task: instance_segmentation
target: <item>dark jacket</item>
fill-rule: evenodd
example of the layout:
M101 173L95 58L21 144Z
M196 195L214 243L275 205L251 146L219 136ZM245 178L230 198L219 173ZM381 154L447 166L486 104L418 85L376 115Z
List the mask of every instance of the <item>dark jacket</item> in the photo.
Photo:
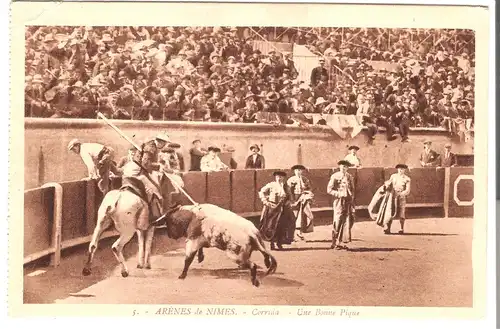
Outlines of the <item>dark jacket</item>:
M253 158L253 154L249 156L248 157L246 161L245 168L246 169L264 169L265 167L265 160L263 156L259 154L257 154L256 160L254 163Z
M457 161L456 156L455 154L450 152L447 158L445 154L441 155L440 160L441 160L440 165L442 167L450 167L456 165L457 165Z
M190 171L201 171L201 170L200 166L202 157L206 154L195 148L191 148L190 151Z

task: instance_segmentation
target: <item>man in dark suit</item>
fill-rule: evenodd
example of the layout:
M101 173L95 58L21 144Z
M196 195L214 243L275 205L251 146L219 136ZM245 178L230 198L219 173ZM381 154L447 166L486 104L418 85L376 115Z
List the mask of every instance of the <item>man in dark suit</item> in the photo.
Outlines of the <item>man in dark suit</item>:
M325 65L325 61L322 57L319 61L320 65L312 70L311 75L311 85L313 88L317 85L319 81L323 81L327 82L329 77L328 76L328 72L326 68L324 67Z
M424 142L424 150L421 154L419 159L422 166L423 167L436 167L440 162L440 156L438 153L431 149L431 146L432 142L428 140L427 140L425 141Z
M453 167L457 166L456 154L455 156L455 154L451 152L451 144L447 143L444 147L445 147L445 151L441 158L440 166L443 167Z
M284 60L283 62L285 66L285 67L290 73L290 78L292 79L296 79L298 75L298 72L295 66L295 64L293 60L292 59L292 53L287 52L284 56Z
M197 139L192 142L193 146L194 147L190 149L190 158L191 162L190 171L201 171L200 166L202 157L206 155L207 153L206 151L201 148L201 141Z
M250 151L252 151L252 155L248 156L245 166L245 169L264 169L265 167L265 161L264 157L260 154L257 152L260 152L260 148L255 144L250 147Z

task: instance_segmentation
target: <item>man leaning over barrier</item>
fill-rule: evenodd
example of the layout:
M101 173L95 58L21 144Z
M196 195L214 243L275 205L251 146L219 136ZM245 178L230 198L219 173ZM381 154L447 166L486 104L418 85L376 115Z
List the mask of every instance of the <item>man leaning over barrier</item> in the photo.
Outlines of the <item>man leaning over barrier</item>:
M84 163L87 167L88 173L87 179L98 179L98 187L103 194L106 194L109 190L109 186L110 170L113 174L118 175L118 171L113 160L115 151L112 148L98 143L83 143L77 139L72 139L68 145L68 150L80 155Z

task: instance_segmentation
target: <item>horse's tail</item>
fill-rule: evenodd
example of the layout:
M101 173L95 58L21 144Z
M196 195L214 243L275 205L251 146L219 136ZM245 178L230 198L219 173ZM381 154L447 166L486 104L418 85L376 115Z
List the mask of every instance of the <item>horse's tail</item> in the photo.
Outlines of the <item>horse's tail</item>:
M277 268L277 261L273 255L265 248L260 232L256 232L256 234L251 238L253 242L255 248L257 249L264 255L265 263L268 269L265 276L275 273L275 272Z

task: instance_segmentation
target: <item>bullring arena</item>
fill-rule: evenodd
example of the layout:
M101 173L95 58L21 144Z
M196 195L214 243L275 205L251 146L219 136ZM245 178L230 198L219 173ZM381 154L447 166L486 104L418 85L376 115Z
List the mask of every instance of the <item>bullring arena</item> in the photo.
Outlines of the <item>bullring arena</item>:
M250 286L247 270L240 270L218 249L206 249L204 262L199 265L195 259L186 280L176 279L183 266L183 240L174 241L166 237L161 228L156 232L150 270L135 269L136 239L132 239L124 251L131 272L129 277L123 279L110 248L116 234L113 229L105 233L94 260L92 276L84 277L81 272L86 258L85 252L95 225L97 209L102 196L94 181L83 181L76 178L85 176L85 167L65 150L68 141L75 136L88 141L99 141L111 146L121 154L126 153L127 142L112 135L103 123L76 120L53 123L26 119L25 137L31 142L26 147L26 184L32 184L25 191L24 264L24 303L100 303L192 304L315 305L392 306L433 306L472 307L472 285L473 167L463 166L448 168L421 168L411 165L412 190L408 200L408 217L405 235L384 235L376 224L368 218L366 207L377 188L396 170L390 165L399 157L418 153L422 140L431 138L437 146L448 140L447 136L438 132L413 129L412 143L404 145L400 151L388 150L386 159L374 159L364 155L363 136L359 135L347 143L361 145L360 158L365 159L363 168L348 170L355 176L357 220L353 228L353 240L348 251L335 252L330 249L332 220L331 203L326 187L334 162L346 149L346 142L320 130L311 132L304 138L298 127L287 127L278 131L266 125L245 125L248 128L222 127L216 136L209 123L199 125L188 141L180 132L180 124L147 122L134 126L132 122L114 121L125 133L138 138L150 131L169 131L172 140L179 141L185 150L191 139L210 136L213 143L236 145L237 152L220 156L226 161L231 158L240 163L247 145L260 140L270 168L286 168L295 163L302 163L310 169L306 174L311 180L314 193L315 230L307 239L273 252L279 263L276 274L261 279L261 288ZM257 223L262 205L256 192L272 178L273 169L255 170L235 170L220 172L183 172L186 191L195 201L211 203L233 211ZM387 141L377 140L368 152L380 152L387 147ZM319 158L308 156L313 146L326 150ZM252 256L261 268L258 275L262 276L264 267L261 255ZM281 154L271 149L275 145L283 145ZM112 181L115 188L120 186L119 178ZM196 128L186 125L185 134Z
M278 315L271 305L473 307L472 245L474 205L475 35L473 30L421 29L259 27L31 26L25 30L24 231L24 304L183 304L270 305L263 315ZM185 190L195 202L213 204L244 217L228 215L225 224L234 219L246 229L246 246L256 242L247 233L256 231L245 219L258 226L263 205L258 192L273 180L273 171L284 170L290 178L293 165L303 165L313 193L314 231L278 251L265 244L279 264L275 273L265 276L265 259L256 251L252 256L261 285L250 283L248 269L241 269L220 250L206 247L203 263L195 259L185 280L177 279L184 265L184 240L168 239L166 227L156 228L150 267L136 268L137 242L135 236L123 249L129 272L120 267L110 247L119 235L113 226L103 234L90 271L84 266L103 194L83 162L82 143L98 143L89 167L102 166L113 149L115 162L125 159L132 144L145 145L150 142L178 165L181 154L186 168L174 170L181 175ZM385 234L369 215L368 206L378 188L396 172L395 165L408 166L411 185L406 207L405 233L393 226L393 234ZM354 146L362 166L347 169L354 181L346 174L339 185L353 187L356 218L349 248L332 249L333 195L344 188L327 193L331 174ZM225 166L215 157L206 160L215 165L190 171L191 153L201 158L201 148L219 156ZM426 152L422 162L424 140L439 154L450 149L455 155L438 164ZM349 193L334 200L343 203L338 208L353 210ZM111 189L119 189L126 171L111 180ZM127 141L107 125L108 119L133 142ZM188 206L191 201L184 194L180 202ZM395 179L409 182L402 174Z

